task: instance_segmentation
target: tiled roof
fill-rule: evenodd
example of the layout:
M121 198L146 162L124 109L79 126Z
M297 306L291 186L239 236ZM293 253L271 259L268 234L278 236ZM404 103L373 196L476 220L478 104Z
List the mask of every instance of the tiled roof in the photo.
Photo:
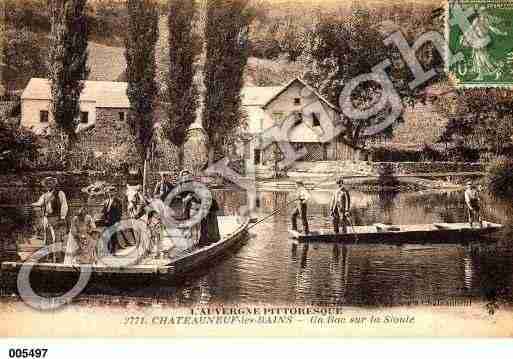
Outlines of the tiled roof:
M96 102L96 107L112 107L129 108L129 101L126 92L127 86L127 82L93 81L85 81L85 86L81 96L81 101L87 101ZM249 86L243 88L241 94L242 106L262 106L284 87L263 87ZM28 99L51 100L50 82L46 79L38 78L32 78L23 92L21 96L22 100Z
M126 94L127 86L127 82L93 81L84 81L84 88L81 95L81 101L88 101L96 103L96 107L117 108L129 108L130 104ZM49 80L40 78L32 78L23 92L21 97L23 101L29 99L38 100L51 100L51 95L50 84Z
M264 103L263 106L265 108L272 102L277 98L284 92L292 85L297 82L298 82L312 93L320 100L333 109L339 111L339 110L336 106L331 103L320 94L313 88L310 86L305 82L299 78L296 78L292 80L287 84L278 88L279 90Z

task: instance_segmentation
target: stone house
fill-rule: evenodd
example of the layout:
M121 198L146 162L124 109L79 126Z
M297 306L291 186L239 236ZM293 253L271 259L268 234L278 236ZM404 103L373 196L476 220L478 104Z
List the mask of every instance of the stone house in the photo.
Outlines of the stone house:
M130 107L130 103L126 94L127 82L93 81L84 81L84 87L80 99L80 111L77 132L93 128L93 136L89 130L87 135L80 139L83 144L97 152L105 152L123 138L128 132L126 121ZM50 82L46 79L32 78L21 95L21 118L20 125L39 134L43 134L53 121L50 109L51 103L51 95Z
M305 156L295 163L292 168L308 166L308 162L358 160L359 156L357 151L343 142L340 135L331 124L335 122L340 113L339 109L299 78L295 78L284 86L276 87L244 87L241 95L242 99L242 107L246 114L248 124L245 129L245 139L242 148L246 174L256 174L260 171L265 171L273 167L276 159L282 157L277 141L269 144L269 140L263 140L274 126L280 126L286 121L290 122L293 118L293 124L287 134L287 141L296 148L305 148L307 152Z

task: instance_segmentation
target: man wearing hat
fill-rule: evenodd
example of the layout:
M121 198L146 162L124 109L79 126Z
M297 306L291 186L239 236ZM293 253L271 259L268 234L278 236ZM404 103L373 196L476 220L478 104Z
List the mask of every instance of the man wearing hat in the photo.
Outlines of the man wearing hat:
M465 193L464 191L465 202L467 206L467 211L469 222L472 228L473 224L475 218L482 228L482 222L480 214L480 196L478 190L475 185L471 181L467 181L466 186Z
M33 203L32 206L41 208L43 219L43 229L45 233L48 228L55 241L62 241L63 234L67 231L67 225L66 221L68 212L68 207L66 195L63 191L57 190L57 179L53 177L46 177L41 183L46 192L40 196L39 200ZM47 244L49 244L47 239Z
M115 196L116 187L110 185L105 187L105 192L106 198L103 203L102 212L102 218L103 218L105 227L108 228L115 225L121 221L122 215L122 204L119 198ZM117 235L117 231L114 231L108 243L108 252L114 254L118 250L120 246Z
M292 215L292 229L298 232L297 225L297 220L298 216L301 216L304 232L305 234L309 234L309 228L307 216L307 202L309 198L309 195L303 183L299 181L297 184L297 205Z
M334 231L337 235L339 232L339 228L340 222L342 219L342 225L343 233L347 233L347 226L349 221L350 199L350 195L347 189L345 188L343 179L341 177L337 182L338 188L331 198L330 205L330 214L332 218Z
M161 171L160 175L160 179L157 183L154 189L153 194L154 198L160 198L164 202L166 198L173 189L174 188L171 182L168 177L170 176L166 173Z

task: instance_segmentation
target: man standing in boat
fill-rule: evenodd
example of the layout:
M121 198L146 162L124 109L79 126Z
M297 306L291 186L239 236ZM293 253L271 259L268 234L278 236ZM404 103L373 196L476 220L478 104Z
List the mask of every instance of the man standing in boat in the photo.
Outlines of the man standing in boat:
M347 225L350 225L349 219L350 213L349 214L350 206L350 196L349 191L345 188L343 179L341 177L337 182L338 188L331 198L330 205L330 214L332 218L333 225L334 231L337 235L339 232L339 227L342 219L342 232L347 234Z
M296 200L297 205L292 215L292 228L294 231L298 231L297 224L297 219L300 215L303 224L304 234L309 234L309 228L307 216L307 202L309 198L309 194L306 189L304 183L299 181L297 184L297 202Z
M173 189L174 187L168 177L169 175L164 172L160 172L160 179L157 183L154 189L153 194L154 198L159 198L163 201L166 201L165 200L168 195Z
M45 235L44 236L47 245L53 242L62 241L63 235L68 229L67 223L68 207L66 195L63 191L57 189L58 180L53 177L47 177L42 181L42 185L46 192L40 196L39 200L32 204L32 206L41 208L42 216L42 224ZM49 231L51 237L47 237L47 231ZM50 238L52 238L50 243Z
M116 225L121 221L122 217L122 205L120 199L114 195L116 188L109 185L105 187L105 191L106 199L103 204L102 209L102 218L104 222L105 227L108 228ZM120 247L119 239L117 235L117 231L113 231L108 243L108 252L114 254Z
M482 222L480 214L480 197L479 192L475 185L470 180L466 184L465 194L464 192L465 201L467 208L467 212L470 225L472 228L474 220L476 220L482 228Z

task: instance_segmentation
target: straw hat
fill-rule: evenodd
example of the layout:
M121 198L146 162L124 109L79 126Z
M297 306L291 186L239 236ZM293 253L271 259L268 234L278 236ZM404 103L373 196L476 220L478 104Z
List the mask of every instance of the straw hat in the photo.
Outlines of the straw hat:
M126 188L127 186L127 190L136 191L141 191L142 187L141 184L134 184L136 185L128 184L127 182Z
M193 180L191 172L187 170L182 170L179 174L177 182L188 182Z
M97 181L86 187L82 188L82 191L90 196L97 196L102 195L115 189L116 188L112 185L107 184L105 181Z
M105 190L106 193L109 193L116 192L116 187L113 185L106 185Z
M41 185L46 188L53 187L57 185L58 184L58 180L54 177L49 176L49 177L44 178L41 182Z

